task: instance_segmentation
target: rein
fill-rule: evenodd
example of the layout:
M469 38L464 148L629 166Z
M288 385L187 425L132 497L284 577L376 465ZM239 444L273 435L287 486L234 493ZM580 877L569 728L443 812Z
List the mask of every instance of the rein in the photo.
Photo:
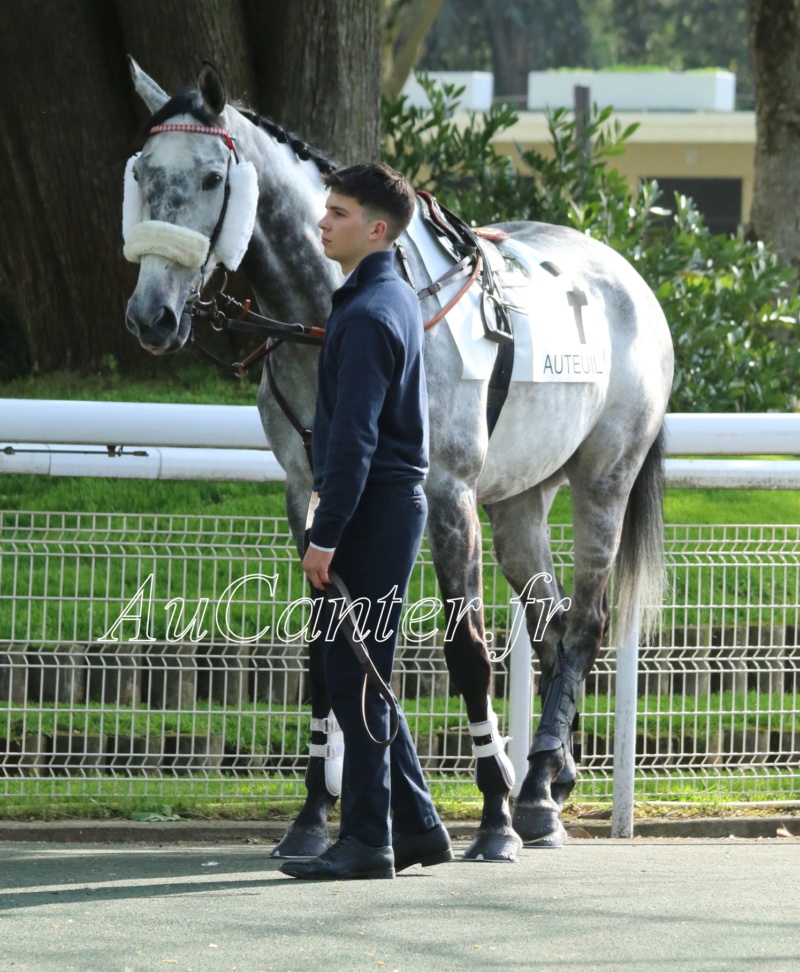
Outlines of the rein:
M238 377L243 377L249 367L263 359L267 360L267 374L271 389L283 411L295 428L299 430L299 424L284 404L285 400L276 389L269 365L269 355L283 340L293 343L320 345L324 337L326 328L281 321L251 311L251 301L240 302L222 291L227 281L226 275L221 287L208 300L204 299L200 290L191 296L187 302L191 307L192 324L189 339L193 348L213 363ZM215 332L231 331L266 335L266 340L240 361L228 364L202 346L196 338L195 323L199 320L208 320ZM476 280L483 266L483 260L478 252L464 258L446 271L439 279L416 293L420 301L465 277L466 281L453 298L422 326L426 331L442 320L464 296Z

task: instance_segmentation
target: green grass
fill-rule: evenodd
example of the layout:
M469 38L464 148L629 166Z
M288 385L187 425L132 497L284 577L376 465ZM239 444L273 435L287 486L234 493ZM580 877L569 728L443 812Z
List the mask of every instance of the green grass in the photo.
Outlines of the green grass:
M257 517L285 515L284 488L282 483L243 483L80 478L9 474L0 477L0 509L114 513L118 512ZM697 490L674 490L667 491L665 503L665 523L670 524L800 524L800 491L780 490L770 491L713 489ZM569 490L562 490L556 498L549 519L552 524L572 523L572 505Z
M705 751L710 740L720 732L767 729L771 732L799 732L798 715L792 710L798 699L790 693L759 693L751 690L746 694L728 691L699 697L676 695L669 696L669 708L662 706L660 698L640 697L637 704L637 732L682 736L694 739L696 751ZM609 740L613 738L613 716L608 714L615 712L615 700L613 696L587 694L580 714L584 717L583 728Z
M306 792L301 777L276 781L220 779L127 779L111 777L81 780L51 779L6 780L6 794L0 800L0 820L130 819L135 813L172 813L184 819L239 820L289 819L300 809ZM638 818L667 814L673 818L677 812L668 808L682 803L692 808L681 810L689 816L706 815L715 816L733 813L732 802L800 802L800 780L760 766L758 775L717 767L716 779L687 779L676 772L636 781L636 814ZM447 820L480 820L483 800L470 777L452 781L428 781L437 810ZM591 775L582 770L564 814L569 818L584 804L608 805L612 796L610 774ZM668 806L658 813L647 801L664 801ZM338 807L331 816L338 818Z
M695 490L673 489L667 491L664 512L666 524L702 524L709 525L732 524L800 524L800 491L784 490L741 490L715 489Z
M715 766L709 768L714 774L704 778L691 770L651 771L642 779L646 771L638 770L634 798L638 801L656 800L704 805L713 804L720 806L737 802L800 801L800 776L796 773L789 775L785 770L768 767L759 764L753 767L730 768ZM572 801L606 801L612 798L612 774L595 774L579 771L578 782L571 796Z
M153 710L144 705L117 708L108 703L90 702L80 705L42 703L12 706L0 702L0 732L16 743L28 734L65 732L94 735L149 735L158 745L164 735L220 736L228 752L240 754L292 754L305 752L309 740L310 708L282 712L270 703L241 703L233 710L213 701L197 700L193 710ZM800 729L795 711L796 697L790 693L726 692L700 696L670 695L668 708L660 697L640 697L638 701L637 732L679 735L696 740L694 750L701 753L715 734L732 730L757 729L788 733ZM434 697L402 702L412 735L429 737L463 728L464 722L460 697ZM587 694L581 705L581 729L611 741L613 735L615 696ZM507 714L507 700L493 699L493 708L502 721ZM541 698L535 697L534 713L540 712Z
M0 731L17 744L28 734L39 733L50 735L67 732L88 735L126 735L149 736L161 751L163 736L219 736L227 749L238 754L291 754L306 751L310 732L310 708L298 713L276 712L275 707L266 703L239 703L235 712L218 703L197 700L192 711L169 710L153 711L142 705L132 708L116 708L107 703L91 702L70 708L53 703L29 704L11 708L0 702Z
M0 384L0 398L172 403L191 404L223 404L254 405L256 396L257 374L241 379L224 377L211 365L187 354L158 358L144 356L134 371L122 375L112 366L98 373L55 372L45 375L35 374Z
M209 482L193 481L159 481L124 479L101 479L8 474L0 477L0 510L61 511L98 513L123 513L258 517L285 516L284 488L282 483Z
M300 769L269 770L269 760L264 771L254 770L252 779L213 769L193 775L150 777L111 775L81 779L49 778L6 778L0 806L0 819L128 818L135 813L173 813L188 819L262 819L291 816L299 807L305 792ZM200 736L215 732L224 738L227 752L288 754L305 751L309 727L309 710L276 715L269 705L244 706L233 715L215 703L201 703L197 714L105 708L92 703L71 710L49 705L0 711L1 723L17 741L27 732L151 733L157 750L164 744L160 733L179 733ZM636 799L686 803L722 814L730 801L800 801L800 774L766 762L749 765L709 765L707 777L694 766L640 766L637 772ZM794 695L715 694L709 698L671 697L670 708L645 714L645 706L654 707L654 700L639 699L638 731L674 735L683 732L685 749L695 750L701 763L708 742L715 732L744 728L792 731L797 719L791 712ZM459 776L442 778L435 769L426 772L438 810L449 819L479 819L482 799L467 768ZM460 700L456 697L414 700L405 706L411 732L423 736L463 729ZM613 793L610 766L594 771L589 764L580 770L578 783L571 797L573 803L607 802ZM614 697L587 697L583 702L581 728L590 733L612 739ZM505 700L493 700L502 723L506 710Z

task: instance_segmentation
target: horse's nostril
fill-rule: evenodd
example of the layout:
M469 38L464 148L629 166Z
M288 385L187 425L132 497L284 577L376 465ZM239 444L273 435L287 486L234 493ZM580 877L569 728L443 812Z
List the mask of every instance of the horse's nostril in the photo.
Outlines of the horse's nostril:
M128 329L139 341L142 346L150 350L167 347L174 341L178 330L178 320L174 311L168 305L161 305L148 312L142 310L137 305L130 307L126 316L126 325Z
M154 319L152 323L152 328L156 333L163 334L171 334L177 327L177 318L172 309L167 306L162 306L159 313Z

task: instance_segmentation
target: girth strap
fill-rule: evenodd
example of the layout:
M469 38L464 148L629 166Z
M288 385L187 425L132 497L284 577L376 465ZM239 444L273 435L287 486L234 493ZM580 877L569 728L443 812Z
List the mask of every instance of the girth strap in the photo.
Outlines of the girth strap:
M491 437L501 413L509 392L514 360L514 345L513 341L498 344L498 349L489 383L487 398L486 418L489 436Z

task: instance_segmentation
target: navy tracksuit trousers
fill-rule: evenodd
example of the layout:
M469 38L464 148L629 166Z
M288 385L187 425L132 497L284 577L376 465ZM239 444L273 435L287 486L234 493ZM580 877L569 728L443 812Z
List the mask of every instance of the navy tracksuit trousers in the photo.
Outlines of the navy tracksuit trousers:
M320 614L326 682L333 710L344 734L345 748L341 802L341 837L351 836L372 847L391 844L391 832L420 833L439 823L404 716L400 712L399 731L390 747L380 747L369 738L362 717L363 671L343 633L329 637L329 625L337 611L325 601ZM369 603L369 613L361 615L360 628L371 633L364 639L373 661L387 685L390 681L403 601L420 544L427 515L427 504L421 486L369 484L335 551L332 567L343 580L354 602L363 597ZM375 739L387 739L390 727L388 705L371 685L367 686L365 710L370 730Z

